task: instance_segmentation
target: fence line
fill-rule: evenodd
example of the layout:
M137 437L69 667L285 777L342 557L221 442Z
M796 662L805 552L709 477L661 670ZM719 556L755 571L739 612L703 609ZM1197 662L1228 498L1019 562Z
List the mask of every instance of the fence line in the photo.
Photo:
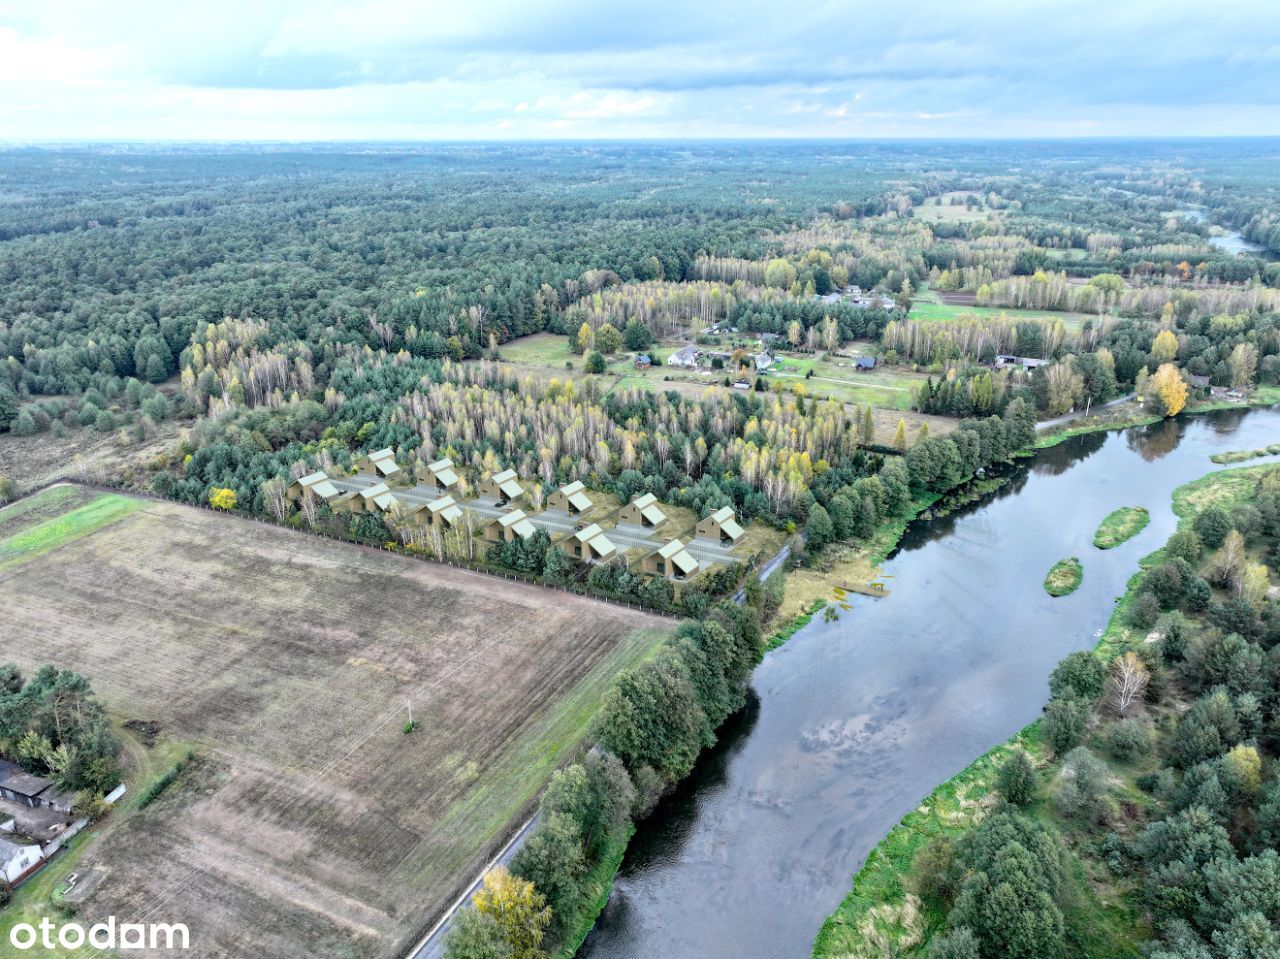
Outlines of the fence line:
M677 620L686 618L681 614L636 602L618 599L587 589L548 583L535 577L526 577L512 571L479 563L473 564L446 558L442 559L423 553L404 551L388 544L376 545L353 537L336 535L326 531L304 529L279 520L264 518L255 514L217 509L206 503L188 503L162 496L154 492L134 489L121 482L114 482L108 479L67 475L28 488L9 502L14 503L57 485L70 483L105 492L121 492L162 503L171 503L205 509L216 513L227 514L303 535L314 535L351 545L390 553L399 556L444 565L478 574L500 577L527 585L573 594L633 610Z

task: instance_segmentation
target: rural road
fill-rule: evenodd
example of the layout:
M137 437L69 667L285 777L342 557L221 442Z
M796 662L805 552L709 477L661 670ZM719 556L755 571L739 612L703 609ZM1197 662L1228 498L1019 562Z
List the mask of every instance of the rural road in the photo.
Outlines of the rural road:
M447 912L408 955L408 959L443 959L446 938L454 918L460 909L468 907L472 895L483 885L484 877L490 870L500 865L507 865L536 828L538 817L536 813L515 835L490 863L484 869L474 882L454 903Z
M1132 392L1123 396L1093 408L1087 411L1078 411L1038 423L1037 430L1042 431L1056 427L1099 411L1105 410L1135 398L1136 394Z
M758 580L763 582L783 563L787 560L791 552L791 545L786 545L763 566L758 575ZM732 597L735 603L741 605L745 600L745 586Z

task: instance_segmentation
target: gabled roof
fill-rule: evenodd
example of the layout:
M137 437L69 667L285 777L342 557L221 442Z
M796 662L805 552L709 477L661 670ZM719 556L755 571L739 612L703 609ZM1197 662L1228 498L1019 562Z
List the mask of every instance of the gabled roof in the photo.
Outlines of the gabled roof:
M633 505L642 510L646 507L651 505L657 502L656 494L651 493L647 493L635 498L632 502Z
M427 468L438 481L446 486L450 486L454 485L458 482L458 478L453 468L454 464L450 458L445 458L429 464Z
M606 559L614 556L617 552L617 547L602 532L587 543L588 547L600 557Z
M381 450L368 454L369 461L382 475L389 476L400 471L399 467L395 462L393 449L389 448Z
M529 521L523 510L517 509L498 517L497 522L505 529L510 529L525 540L536 533L535 527Z
M656 551L658 556L664 559L670 559L674 554L684 550L684 545L678 538L672 540Z
M443 496L427 504L427 508L433 514L441 517L449 523L453 524L462 517L462 511L451 496Z
M734 519L730 519L721 523L720 528L722 533L735 540L744 534L744 532L741 526Z
M570 505L580 512L590 511L594 503L585 492L584 484L579 480L562 487L559 492L565 495Z
M586 527L575 532L573 538L581 543L587 543L598 536L603 535L603 531L599 525L593 523Z
M298 482L304 490L310 490L313 494L326 500L339 495L339 491L332 483L323 471L318 471L298 479Z
M503 495L510 499L523 495L524 491L518 480L518 476L514 469L509 469L491 476L492 481L496 484Z
M711 514L708 518L719 524L723 524L727 521L733 520L734 516L734 509L730 506L725 506Z
M381 510L387 510L396 504L397 500L388 488L385 483L379 483L361 490L360 494L366 502L372 502Z
M651 524L658 525L666 521L665 513L656 505L650 505L641 509L641 515Z
M432 473L437 473L443 470L452 469L455 465L451 459L447 458L443 458L432 463L428 464L428 468Z
M688 575L696 571L699 567L699 562L686 551L682 549L671 557L672 564L683 574Z

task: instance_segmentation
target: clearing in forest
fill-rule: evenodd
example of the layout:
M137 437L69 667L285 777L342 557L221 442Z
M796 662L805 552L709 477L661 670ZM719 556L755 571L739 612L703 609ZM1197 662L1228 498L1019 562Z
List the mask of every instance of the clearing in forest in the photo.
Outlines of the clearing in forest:
M193 955L392 957L401 954L470 879L520 820L555 767L578 748L604 692L618 672L646 657L671 627L671 621L559 592L344 544L190 507L61 487L0 511L0 605L6 610L0 661L16 660L27 673L46 661L84 673L120 724L135 798L189 745L196 756L153 804L117 810L99 835L51 865L47 879L79 872L72 900L85 924L109 915L189 924ZM41 881L0 914L0 939L15 915L50 914L49 881ZM417 728L402 732L410 705Z

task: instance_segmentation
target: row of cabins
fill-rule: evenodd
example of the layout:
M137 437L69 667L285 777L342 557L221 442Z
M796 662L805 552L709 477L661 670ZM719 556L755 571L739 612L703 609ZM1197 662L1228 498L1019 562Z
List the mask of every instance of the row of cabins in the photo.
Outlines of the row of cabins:
M413 499L397 495L387 481L396 481L402 473L389 449L369 454L356 466L359 473L379 481L360 490L341 490L322 470L302 477L289 486L288 497L296 503L309 496L324 500L334 511L363 512L385 512L395 509L403 522L450 527L464 518L463 507L448 493L460 484L452 460L443 459L417 469L423 481L441 495L427 501L420 493ZM564 538L557 546L570 559L587 562L607 562L622 553L597 524L591 524ZM676 538L643 559L644 572L683 579L696 573L700 565ZM538 530L524 510L516 507L489 521L483 529L483 538L490 543L512 542L533 536ZM619 524L657 531L668 519L654 494L646 493L635 497L619 511ZM697 523L696 535L732 547L745 535L731 507L724 507ZM513 468L489 475L480 486L478 499L491 501L502 509L526 493ZM548 509L559 510L572 517L588 514L594 505L581 480L562 486L548 497Z
M683 347L669 355L667 362L668 366L694 370L713 366L715 360L720 360L726 367L734 354L726 352L702 349L696 346L691 345ZM766 352L751 355L751 362L757 372L766 372L775 362L773 356Z

